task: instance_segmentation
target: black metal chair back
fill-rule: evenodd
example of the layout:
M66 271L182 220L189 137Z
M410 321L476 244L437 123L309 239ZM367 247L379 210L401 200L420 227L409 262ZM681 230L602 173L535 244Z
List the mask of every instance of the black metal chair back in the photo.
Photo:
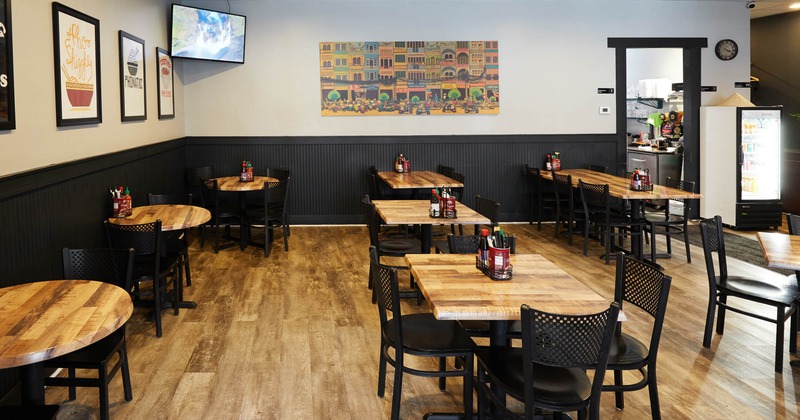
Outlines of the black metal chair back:
M583 180L579 180L579 189L583 205L584 213L589 214L592 212L601 212L610 213L611 198L609 192L609 184L594 184L583 182Z
M480 235L447 235L449 251L452 254L477 254L480 239Z
M180 204L191 205L192 203L193 194L189 193L190 194L148 194L148 204L152 205L173 204Z
M136 256L160 256L161 254L159 237L161 232L161 220L154 221L156 222L131 225L121 225L104 222L107 241L110 247L120 249L129 248L133 248Z
M694 181L689 181L670 178L672 177L666 177L665 186L683 191L694 193L696 184ZM684 203L683 215L684 219L688 219L691 215L691 209L693 205L694 199L688 199L675 198L668 200ZM665 213L668 217L670 213L669 206L666 206Z
M499 225L499 219L500 203L480 196L481 195L476 195L475 200L475 211L490 220L490 233L493 228ZM475 225L475 233L477 236L480 232L481 225Z
M606 166L601 165L597 164L589 164L587 169L594 171L603 173L607 173L608 170Z
M790 235L800 235L800 215L788 214L787 212L787 221L788 231Z
M101 281L115 285L127 291L131 290L131 281L133 269L134 255L135 251L131 249L72 249L64 248L62 253L63 259L63 271L65 279L76 279Z
M611 344L619 312L619 306L613 302L609 308L601 313L584 315L569 315L549 313L530 308L527 304L521 306L523 362L526 418L532 419L536 400L533 389L533 381L537 374L537 365L565 368L594 369L594 377L591 388L591 396L589 400L589 418L599 418L599 410L600 396ZM560 406L539 404L541 408L563 411Z
M437 168L437 173L438 173L447 177L452 178L453 178L453 174L456 173L456 169L452 167L446 166L438 163Z
M717 253L719 269L719 277L724 278L728 276L726 255L724 242L722 221L721 217L717 215L716 217L701 220L699 223L709 283L711 290L715 289L717 278L715 265L712 257L713 253Z

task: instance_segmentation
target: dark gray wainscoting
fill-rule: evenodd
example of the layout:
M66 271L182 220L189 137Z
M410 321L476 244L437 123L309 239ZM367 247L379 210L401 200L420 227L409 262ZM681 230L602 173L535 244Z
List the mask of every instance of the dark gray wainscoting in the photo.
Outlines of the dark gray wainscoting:
M62 277L61 248L66 247L77 248L105 247L102 222L110 214L110 185L125 185L131 189L134 206L146 204L148 193L185 191L185 141L181 139L34 170L0 178L0 213L5 221L0 234L0 287ZM0 370L0 395L4 395L19 381L16 369Z
M465 204L471 205L476 194L501 202L501 221L522 221L528 218L530 204L523 174L523 164L542 167L546 153L560 151L564 168L579 168L591 163L601 164L615 172L618 166L616 136L612 134L588 134L584 135L515 135L332 137L187 137L187 167L212 166L217 176L236 174L242 160L252 160L256 173L268 167L292 169L292 184L290 188L290 222L294 224L358 223L363 220L360 198L367 193L366 169L375 164L379 170L391 170L394 157L401 152L411 160L412 170L435 170L438 163L454 167L466 177Z

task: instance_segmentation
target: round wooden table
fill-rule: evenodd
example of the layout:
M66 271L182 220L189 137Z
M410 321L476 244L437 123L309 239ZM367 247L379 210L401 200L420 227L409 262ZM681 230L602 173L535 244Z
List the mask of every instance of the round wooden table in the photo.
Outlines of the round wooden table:
M242 182L238 176L229 176L214 178L217 182L218 188L221 191L240 192L255 191L262 190L269 187L268 184L281 182L277 178L260 176L254 176L254 180L250 182Z
M182 230L201 225L207 222L211 219L211 215L210 211L204 208L190 205L168 204L163 204L159 205L151 205L132 208L132 215L124 218L109 218L108 221L113 224L124 225L131 225L155 222L157 220L161 220L162 224L161 231L167 231Z
M239 192L239 211L243 226L247 211L246 192L253 191L258 191L270 188L270 184L276 185L281 181L275 177L255 176L253 181L242 182L238 176L215 177L219 191L232 192ZM256 245L251 243L247 235L247 229L242 226L242 233L239 238L241 250L244 250L248 244ZM235 245L236 242L220 246L220 250ZM228 239L237 239L230 236Z
M86 280L52 280L0 288L0 368L22 367L22 398L25 405L44 405L44 382L42 362L85 347L106 337L123 325L133 313L133 304L128 292L112 284Z

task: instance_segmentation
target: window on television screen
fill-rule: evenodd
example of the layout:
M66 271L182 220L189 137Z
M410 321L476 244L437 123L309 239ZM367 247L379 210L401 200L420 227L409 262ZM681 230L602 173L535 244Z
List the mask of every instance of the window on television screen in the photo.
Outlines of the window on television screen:
M212 60L240 63L244 63L245 35L245 17L243 16L173 4L172 15L171 40L171 53L172 57Z

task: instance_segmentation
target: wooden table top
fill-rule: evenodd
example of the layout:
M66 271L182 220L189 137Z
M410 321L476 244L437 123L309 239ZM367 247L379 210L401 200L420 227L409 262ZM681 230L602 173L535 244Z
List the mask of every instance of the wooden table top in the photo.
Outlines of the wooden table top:
M84 280L53 280L0 288L0 368L8 368L40 362L80 349L100 340L115 331L127 321L133 312L133 305L129 294L121 288L103 282Z
M630 180L626 178L585 169L565 169L556 172L561 175L571 175L574 188L578 186L578 182L581 178L584 182L595 184L609 184L609 192L611 196L623 199L632 200L638 200L677 199L697 199L702 198L702 194L689 192L654 184L652 191L638 191L630 190ZM541 171L540 174L545 179L552 180L552 174L547 171Z
M608 309L611 300L598 294L539 254L512 254L510 261L513 266L513 276L511 280L493 281L475 268L475 255L443 254L407 254L405 258L422 292L432 308L435 318L446 320L520 320L520 305L527 304L533 308L553 313L576 314L597 313Z
M414 171L406 173L401 173L393 172L378 172L378 177L388 184L391 189L415 189L428 188L449 187L453 188L464 187L463 183L458 182L450 178L436 172L430 171Z
M455 224L491 224L489 219L473 210L464 204L458 203L456 205L457 218L433 218L429 216L430 200L373 200L376 210L385 223L390 225L403 224L409 225L442 224L446 225Z
M237 191L241 192L248 191L256 191L265 189L265 184L270 183L278 183L279 181L277 178L260 176L253 176L254 180L251 182L242 182L238 176L228 176L226 177L222 177L212 178L217 180L218 184L218 189L221 191Z
M186 205L167 204L136 207L132 208L132 215L125 218L108 218L110 223L121 225L131 225L155 222L157 220L161 220L162 224L162 231L169 231L186 229L200 225L209 221L211 217L211 213L206 209L201 207Z
M800 236L796 235L789 235L776 232L758 232L757 237L766 261L769 267L793 270L800 270Z

